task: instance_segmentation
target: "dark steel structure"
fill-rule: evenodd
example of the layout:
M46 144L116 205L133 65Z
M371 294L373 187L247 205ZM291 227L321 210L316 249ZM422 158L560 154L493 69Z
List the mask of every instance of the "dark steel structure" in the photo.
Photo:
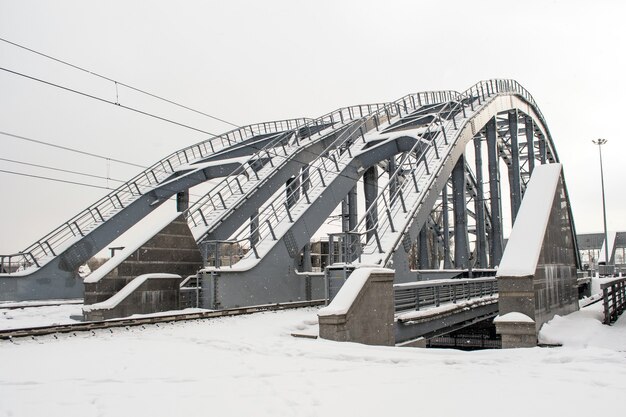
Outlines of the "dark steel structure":
M534 166L559 161L546 121L531 95L517 81L497 79L482 81L463 92L441 91L410 94L393 102L345 107L315 119L298 119L249 125L179 151L158 162L21 252L0 257L0 300L15 300L81 297L83 284L76 272L79 266L171 196L175 195L203 254L205 265L199 276L201 307L222 308L324 298L325 290L324 272L312 272L310 240L340 206L342 230L329 236L328 274L336 273L345 276L356 266L375 265L394 269L397 285L435 277L486 276L499 264L505 245L503 233L506 224L514 222ZM212 178L224 178L201 199L188 208L188 188ZM503 200L511 209L503 210Z

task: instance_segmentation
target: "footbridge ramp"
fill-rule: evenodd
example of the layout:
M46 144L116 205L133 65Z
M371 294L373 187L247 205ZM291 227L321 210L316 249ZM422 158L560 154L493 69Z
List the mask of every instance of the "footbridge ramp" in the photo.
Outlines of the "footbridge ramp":
M360 120L384 108L384 104L376 103L342 108L274 136L272 140L245 145L229 151L230 156L235 153L245 155L244 151L251 155L246 158L239 158L239 166L184 212L189 228L199 243L209 236L229 236L269 198L291 178L299 174L308 163L318 155L374 127L373 123L361 123ZM84 281L92 290L102 281L109 278L109 274L133 251L125 250L115 256ZM167 270L168 266L158 262L152 269L161 268L158 272L179 272L175 265L170 265L171 271ZM197 162L191 165L197 168L214 166L215 160ZM135 246L144 244L152 235L146 235L144 241L136 242ZM218 164L228 163L230 159L217 159ZM214 159L223 155L217 155Z
M245 126L174 152L146 169L20 252L9 255L0 255L1 270L11 273L0 273L0 300L20 300L82 297L83 285L77 273L78 267L172 196L187 193L189 188L210 179L229 175L238 168L251 152L274 142L283 140L295 130L306 125L315 132L318 128L310 125L308 119L293 119Z

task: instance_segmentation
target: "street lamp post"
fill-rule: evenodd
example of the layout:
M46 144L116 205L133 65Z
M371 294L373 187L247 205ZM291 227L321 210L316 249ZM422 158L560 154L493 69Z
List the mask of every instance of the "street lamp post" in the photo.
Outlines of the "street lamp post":
M605 271L608 271L609 260L609 255L608 244L609 246L607 227L606 212L605 195L603 173L603 168L602 157L601 146L607 143L607 140L599 138L599 139L591 141L596 145L598 145L600 161L601 179L602 198L603 208L604 235L605 239Z

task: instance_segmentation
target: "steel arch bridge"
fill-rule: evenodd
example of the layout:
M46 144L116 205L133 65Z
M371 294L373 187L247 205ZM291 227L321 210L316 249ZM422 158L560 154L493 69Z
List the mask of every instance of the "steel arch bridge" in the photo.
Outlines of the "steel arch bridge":
M79 267L174 194L205 260L200 274L203 307L218 308L319 298L325 297L324 273L313 272L311 239L341 205L342 232L329 234L327 275L371 264L395 269L396 283L413 282L423 273L445 277L492 272L499 263L504 250L503 223L514 221L535 165L560 162L546 122L531 94L514 80L496 79L479 82L463 92L439 91L410 94L392 102L345 107L315 119L297 119L260 123L239 128L173 153L142 172L19 253L0 256L0 300L17 300L82 297L84 289L82 280L76 277ZM218 177L221 181L192 206L187 205L189 188ZM510 211L503 212L502 201L510 201Z

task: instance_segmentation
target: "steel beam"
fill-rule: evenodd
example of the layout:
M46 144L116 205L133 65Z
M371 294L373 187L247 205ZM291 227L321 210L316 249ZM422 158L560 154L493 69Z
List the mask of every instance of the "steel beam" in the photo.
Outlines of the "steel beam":
M528 171L531 176L532 174L535 163L534 135L534 130L533 121L530 116L525 116L525 133L527 144L528 166Z
M428 247L428 223L426 223L420 231L419 236L419 269L430 269L431 267L430 263L430 259Z
M189 208L189 190L187 189L176 194L176 211L179 212L183 212Z
M302 250L302 256L301 267L303 272L308 272L312 271L311 248L310 242L305 244ZM301 186L302 192L306 194L310 187L309 170L309 165L307 165L302 167L301 171L302 173L302 181Z
M547 153L546 148L546 142L545 138L541 133L539 136L539 152L540 160L542 165L546 163L547 156L546 153Z
M358 214L357 191L357 185L348 193L348 229L353 231L356 227L358 222Z
M476 219L476 240L475 247L477 263L477 267L484 268L488 267L487 258L487 239L485 221L483 175L482 152L482 137L477 135L474 139L475 160L476 174L476 198L474 199Z
M286 184L287 206L290 208L299 200L300 196L300 181L299 177L292 177L287 180Z
M465 158L462 154L457 161L453 169L452 174L453 202L454 218L454 241L455 245L454 262L455 268L462 268L464 269L468 267L469 253L468 233L467 222L466 189L465 184Z
M390 204L394 204L395 196L397 189L397 178L389 182L389 194L388 198L390 202ZM390 180L397 167L396 164L395 155L387 160L388 164L387 169Z
M514 110L508 114L508 119L510 139L511 157L511 163L509 167L509 178L512 224L514 223L521 203L521 188L520 169L519 156L518 133L518 122L519 118L518 111Z
M259 215L258 209L257 209L250 218L250 240L252 245L254 245L258 242L259 238L259 232L258 213Z
M377 206L372 206L376 201L378 194L378 174L376 165L373 165L364 172L363 179L364 185L365 208L368 213L366 220L367 238L367 243L375 235L373 230L376 226L378 222L378 215Z
M496 120L494 116L486 125L486 131L488 154L488 163L490 194L491 228L490 238L491 236L490 255L489 267L494 267L499 264L502 256L503 250L502 223L500 195L500 190L499 167L497 135L496 130Z
M450 244L449 217L448 206L448 188L446 183L443 188L442 193L442 211L443 233L444 259L444 269L451 269Z

